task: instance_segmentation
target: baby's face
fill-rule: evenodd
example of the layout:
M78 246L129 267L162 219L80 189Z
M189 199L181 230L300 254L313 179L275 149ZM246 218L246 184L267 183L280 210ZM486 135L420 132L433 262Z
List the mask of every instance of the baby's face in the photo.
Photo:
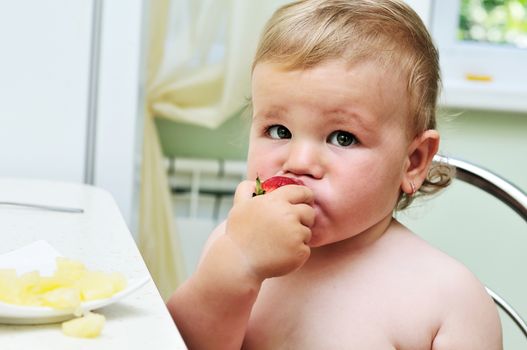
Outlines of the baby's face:
M310 245L315 247L342 240L374 227L390 215L397 201L408 155L409 140L406 135L407 99L403 82L394 75L386 72L374 63L365 62L350 67L340 60L326 62L307 70L282 70L279 65L268 63L258 64L254 70L252 92L254 113L251 130L248 160L248 177L255 180L257 174L262 180L277 174L299 178L314 191L315 199L316 220Z

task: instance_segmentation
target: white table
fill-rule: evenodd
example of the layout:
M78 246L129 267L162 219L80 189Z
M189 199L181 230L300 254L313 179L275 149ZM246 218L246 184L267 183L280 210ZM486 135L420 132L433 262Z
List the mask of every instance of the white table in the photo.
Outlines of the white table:
M139 278L150 275L131 235L113 199L109 193L94 187L75 184L30 180L0 178L0 201L26 202L83 208L83 214L62 213L19 207L0 205L0 254L16 249L38 240L44 239L66 257L81 260L90 269L120 271L130 278ZM151 278L148 283L122 300L97 311L106 317L106 323L100 336L94 339L84 339L68 337L62 333L60 324L20 326L10 325L0 325L0 350L51 349L55 350L68 349L94 349L101 350L134 349L143 350L186 349L184 344Z

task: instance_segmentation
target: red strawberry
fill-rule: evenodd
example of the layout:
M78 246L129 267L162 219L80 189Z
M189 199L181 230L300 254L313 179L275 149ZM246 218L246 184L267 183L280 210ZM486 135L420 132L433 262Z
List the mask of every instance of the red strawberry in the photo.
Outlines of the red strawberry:
M295 184L296 185L305 185L299 180L288 177L282 176L275 176L266 180L262 183L258 176L256 179L256 188L254 196L259 195L266 194L264 193L270 192L282 186L287 185Z

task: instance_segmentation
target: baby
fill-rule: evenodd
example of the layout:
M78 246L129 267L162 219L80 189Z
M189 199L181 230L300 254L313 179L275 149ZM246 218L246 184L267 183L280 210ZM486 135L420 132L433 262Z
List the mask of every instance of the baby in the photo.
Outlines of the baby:
M450 183L448 167L431 164L439 145L439 135L436 130L435 113L439 82L438 54L424 25L416 13L400 0L304 0L280 8L269 21L263 33L253 65L252 95L253 113L248 156L248 180L239 184L228 219L212 233L195 274L176 290L167 305L189 349L446 349L502 349L501 328L497 309L482 285L464 266L428 244L393 218L394 210L405 209L416 195L433 193ZM266 179L276 175L290 177L301 181L302 185L286 185L264 195L253 197L256 177Z

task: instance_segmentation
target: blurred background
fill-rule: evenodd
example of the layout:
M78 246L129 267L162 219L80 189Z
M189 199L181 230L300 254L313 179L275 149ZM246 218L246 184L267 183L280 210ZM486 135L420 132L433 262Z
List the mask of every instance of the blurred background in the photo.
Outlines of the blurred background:
M244 177L250 111L246 108L250 92L250 65L260 31L273 10L288 1L224 0L211 1L201 0L25 0L16 1L0 0L0 101L0 177L38 178L95 185L112 193L164 298L194 270L202 247L211 229L227 215L236 184ZM408 0L429 28L440 51L443 83L438 122L442 138L441 153L481 165L527 190L527 0ZM526 225L514 212L467 185L456 184L437 197L417 204L397 217L436 246L464 262L487 284L527 316L527 281L525 277L527 237ZM525 348L527 341L505 319L505 349Z

